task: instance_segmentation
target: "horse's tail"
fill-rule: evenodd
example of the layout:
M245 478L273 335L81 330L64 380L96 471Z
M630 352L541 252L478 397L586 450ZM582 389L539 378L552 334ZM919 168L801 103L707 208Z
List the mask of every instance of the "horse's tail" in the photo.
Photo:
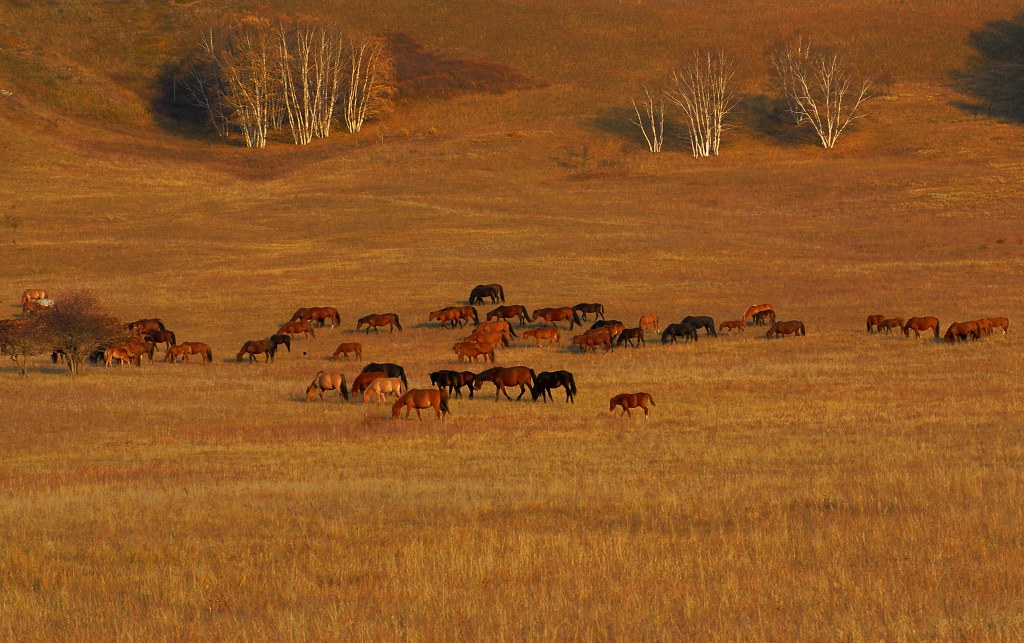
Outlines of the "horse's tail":
M166 328L164 324L161 319L156 319L156 320L159 330L163 331L167 329Z
M527 369L529 370L531 381L534 385L536 382L537 377L535 371L531 368Z
M570 372L568 372L568 378L570 386L570 390L574 396L577 392L577 389L573 374Z
M574 308L572 311L572 320L575 325L581 325L581 321L577 310Z
M401 331L403 330L403 329L400 323L399 318L397 314L395 314L394 317L394 321L397 328Z
M505 297L504 293L503 286L499 285L498 288L498 292L500 300L504 305L505 302Z
M331 317L336 326L340 326L340 314L338 311L334 311L332 317Z
M439 408L441 412L442 416L446 414L451 415L450 408L449 408L447 395L445 391L440 391Z
M517 336L511 323L508 323L508 328L510 333L512 337L516 337Z
M806 331L805 326L803 322L801 322L800 325L800 332L801 336L806 336ZM938 337L938 332L936 329L936 337Z
M169 331L170 333L170 341L171 345L176 345L176 337L173 331Z
M602 319L605 319L605 310L603 304L598 304L598 310L600 313Z
M480 325L479 315L477 310L475 307L471 307L473 318L476 325Z
M347 401L349 400L349 392L347 382L344 374L342 374L340 384L340 391L344 399Z
M208 362L212 362L212 349L209 347L207 347L206 352L206 357Z
M935 339L939 339L940 335L940 330L939 332L940 324L937 318L936 317L936 321L934 329L934 335Z
M408 384L405 371L404 372L404 367L399 367L399 376L404 386L408 389Z
M652 397L649 393L648 395L648 399L652 406L656 406L653 396Z

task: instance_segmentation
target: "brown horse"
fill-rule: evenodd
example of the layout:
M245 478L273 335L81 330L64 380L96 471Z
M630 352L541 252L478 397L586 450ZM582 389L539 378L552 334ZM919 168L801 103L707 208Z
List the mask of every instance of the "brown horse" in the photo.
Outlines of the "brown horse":
M771 310L772 311L776 310L772 304L760 304L758 305L752 305L746 309L741 319L745 323L755 315L762 312Z
M508 400L512 399L508 394L506 387L519 386L521 391L516 400L521 399L528 389L532 393L531 383L535 381L536 375L533 369L523 366L516 366L512 367L495 367L482 372L473 379L473 386L474 390L480 390L485 382L492 382L496 387L496 402L499 398L499 394L504 394Z
M371 314L363 317L357 320L357 331L365 325L367 334L371 328L378 332L380 327L389 326L389 332L392 332L397 327L399 331L403 330L398 317L396 313L385 313L381 314Z
M581 352L585 352L588 348L595 352L597 346L604 346L606 351L614 350L610 332L605 328L590 330L581 335L574 336L572 340L572 346L580 346Z
M935 339L940 338L939 323L939 319L930 315L925 317L913 317L907 320L903 327L903 332L906 337L909 337L909 333L912 329L915 333L915 338L920 338L921 331L933 330Z
M655 402L650 394L645 392L639 392L637 393L625 393L616 395L610 399L610 404L609 413L613 413L617 406L621 406L623 410L622 415L628 415L632 418L631 409L640 407L644 412L645 419L649 416L648 402L652 406L656 406Z
M165 344L165 350L177 343L175 335L171 330L151 330L145 334L145 339L155 345Z
M890 318L884 320L877 324L877 329L879 333L891 334L894 328L898 329L902 329L905 321L903 318Z
M970 339L976 340L980 339L981 333L977 321L969 321L967 322L955 322L950 325L944 336L944 341L950 343L957 341L966 341Z
M1005 317L998 317L994 318L989 318L992 329L999 328L1003 331L1003 335L1006 335L1008 330L1008 319Z
M879 325L887 318L885 315L877 314L867 316L866 328L868 333L879 331Z
M986 318L982 318L974 321L977 323L979 332L980 335L986 337L991 335L993 327L990 319Z
M803 321L793 320L789 321L776 322L766 333L766 338L778 337L782 337L786 335L797 335L806 336L806 330Z
M353 395L365 392L371 383L378 378L388 377L387 373L380 371L369 371L358 374L354 380L351 388L351 392Z
M203 363L206 364L212 362L212 350L206 343L198 342L182 342L180 345L188 349L190 355L199 355ZM186 356L186 362L189 360Z
M400 378L385 378L374 379L363 393L363 404L368 403L371 394L376 395L378 403L384 402L388 393L393 394L397 399L406 390Z
M420 420L423 420L420 410L433 407L439 420L443 420L444 414L451 415L448 404L448 396L447 391L436 389L410 389L395 402L392 409L393 419L398 419L402 408L406 409L406 416L408 420L411 410L415 409Z
M330 307L313 307L309 313L309 320L316 325L323 327L330 323L330 327L333 328L341 325L340 314L336 308Z
M45 289L29 288L24 291L21 300L22 307L28 301L47 299L47 292Z
M623 329L618 335L616 341L616 345L621 345L624 343L631 346L640 347L641 345L646 346L643 329L638 327L636 328Z
M489 321L498 319L505 320L518 318L521 326L526 324L528 320L525 306L521 305L512 305L504 306L499 306L486 314L486 320Z
M428 321L439 321L441 328L445 328L447 324L451 324L451 329L455 329L457 323L460 328L463 324L463 317L461 312L454 307L450 306L436 311L431 311L428 317Z
M752 324L756 326L763 326L767 325L770 326L776 322L776 311L772 309L759 311L752 316Z
M492 304L496 303L500 300L501 303L505 303L504 291L502 285L496 284L480 284L474 287L471 292L468 303L471 305L478 303L482 305L485 297L490 298Z
M164 362L177 363L178 357L181 357L185 363L188 363L191 350L188 346L182 345L173 345L168 347L165 353Z
M599 303L581 303L572 307L574 311L579 314L582 320L587 320L587 314L594 314L596 318L605 319L605 313L604 306Z
M324 392L334 390L338 391L340 401L342 398L347 401L349 398L345 376L339 372L319 371L315 376L311 383L306 390L307 403L312 401L315 395L318 393L321 401L325 402Z
M278 330L276 334L293 336L302 335L315 338L315 334L312 322L308 321L291 321L286 323Z
M478 332L474 331L470 336L466 337L464 341L468 342L473 341L480 343L488 343L496 346L500 345L506 347L510 346L510 340L508 334L501 332Z
M658 316L654 314L643 314L640 318L638 325L638 327L644 330L647 330L653 327L654 332L660 332Z
M22 303L22 314L25 316L39 313L53 306L53 300L47 299L30 299Z
M541 319L555 327L557 321L569 320L569 328L570 330L576 325L580 324L580 319L572 307L561 307L557 308L543 308L534 310L531 317L531 323Z
M362 359L362 347L360 343L354 342L350 342L348 343L341 343L334 352L332 357L336 362L339 358L339 355L344 355L345 359L349 360L349 353L354 354L356 359Z
M109 348L104 351L104 361L106 367L110 367L115 359L118 361L122 367L134 364L141 366L141 354L135 354L126 343L122 345L114 346Z
M536 343L537 347L541 347L541 340L548 340L548 348L553 344L560 344L560 334L557 327L544 327L542 328L527 330L523 332L523 339L534 339Z
M718 331L727 330L731 333L734 329L739 333L745 332L745 323L741 320L731 320L729 321L724 321L719 324Z
M475 327L472 334L492 332L501 332L506 333L511 337L516 337L516 334L512 326L506 320L498 320L494 321L487 321Z
M166 330L164 323L159 318L150 318L137 320L126 325L125 327L130 333L138 335L144 335L152 330Z
M255 356L259 354L265 354L265 362L268 363L274 359L277 347L277 344L268 340L251 340L244 343L236 357L237 361L241 362L244 355L248 355L250 363L255 362Z
M495 348L493 344L480 342L480 343L463 344L455 350L460 362L464 356L469 361L475 361L479 357L483 357L484 363L489 359L492 364L495 362Z

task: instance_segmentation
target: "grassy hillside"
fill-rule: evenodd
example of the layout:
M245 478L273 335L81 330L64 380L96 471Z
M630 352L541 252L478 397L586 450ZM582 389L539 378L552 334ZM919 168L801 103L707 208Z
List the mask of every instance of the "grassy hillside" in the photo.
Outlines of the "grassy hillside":
M0 317L13 317L23 288L91 289L123 320L159 316L183 339L210 342L214 364L88 370L74 381L40 357L23 380L10 365L1 368L0 466L0 633L11 639L122 638L685 638L1020 639L1024 584L1020 505L1022 460L1020 321L1024 242L1019 210L1024 144L1020 123L960 108L958 72L987 75L996 57L981 44L1013 32L1015 4L844 2L787 4L738 0L715 3L576 3L573 10L542 2L347 4L273 3L274 10L331 14L356 29L407 34L437 56L505 65L538 81L533 89L410 99L356 136L337 135L301 149L281 143L253 152L162 121L151 108L162 66L182 55L202 26L243 3L3 3L0 20L0 112L0 210L21 220L18 230L0 229ZM390 408L354 403L305 404L303 390L319 368L339 368L351 379L363 364L327 362L337 342L363 341L366 360L400 362L421 388L430 370L458 367L449 347L461 333L428 326L427 312L464 299L474 283L503 282L510 301L534 308L598 300L628 325L652 311L666 324L690 313L737 319L747 305L767 301L808 326L807 338L768 342L755 333L587 356L518 342L498 355L499 364L573 370L581 389L575 405L495 401L492 388L475 400L455 399L451 421L390 421ZM831 153L767 126L754 109L740 112L718 159L694 161L677 141L662 155L648 155L624 119L630 93L697 45L721 45L738 57L748 107L769 94L762 55L769 42L799 31L845 45L867 70L894 77L892 89ZM966 346L866 335L862 320L870 313L938 316L942 322L1006 314L1011 333ZM344 324L297 343L273 364L238 364L233 355L245 340L268 336L300 305L336 305ZM647 389L658 403L648 422L607 416L610 395ZM354 333L356 317L385 310L399 313L407 330L389 335Z

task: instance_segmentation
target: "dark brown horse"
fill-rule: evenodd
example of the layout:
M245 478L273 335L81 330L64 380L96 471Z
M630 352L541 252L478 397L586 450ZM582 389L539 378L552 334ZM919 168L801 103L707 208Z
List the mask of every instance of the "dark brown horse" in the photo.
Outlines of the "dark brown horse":
M347 401L349 397L346 380L343 374L339 372L319 371L315 376L306 390L307 402L311 402L316 394L319 394L320 400L325 401L324 396L324 392L333 390L337 390L339 394L339 400L343 399Z
M286 323L275 333L278 335L288 335L292 336L301 335L307 336L315 338L315 334L312 322L308 321L291 321Z
M236 356L237 361L242 362L243 356L248 355L250 363L254 363L256 354L265 354L265 362L269 363L275 356L277 345L269 340L251 340L244 343L242 347Z
M576 384L572 373L564 370L558 371L547 371L537 374L535 380L532 392L532 398L535 402L539 397L546 403L549 397L553 403L553 396L551 392L553 389L564 388L566 392L566 403L573 402L577 391Z
M667 326L663 332L661 339L662 343L676 343L676 338L681 337L686 341L692 341L696 342L698 339L697 328L692 325L684 325L680 323L674 323Z
M912 329L915 333L915 338L919 338L922 331L933 330L935 339L940 338L939 321L937 317L930 316L924 317L913 317L907 320L903 327L903 332L905 336L909 337L909 333Z
M406 419L409 418L411 410L415 409L420 420L422 420L420 409L433 408L439 420L443 420L444 415L451 415L448 404L448 395L446 391L438 389L410 389L394 403L392 410L393 419L398 419L402 408L406 409Z
M581 303L572 307L573 311L579 314L580 318L585 321L588 314L594 314L596 318L605 319L605 313L604 306L599 303Z
M758 312L753 315L752 320L753 325L758 326L773 325L776 321L776 311L773 309L767 309Z
M450 396L453 392L458 397L462 397L461 389L464 385L468 387L470 399L472 399L474 389L472 385L473 380L477 374L470 371L441 370L430 373L430 380L432 384L440 389L446 388Z
M270 336L269 341L273 342L276 345L285 345L288 352L290 352L291 337L286 334L275 334Z
M176 337L172 330L151 330L145 334L145 339L155 345L165 344L165 350L176 344Z
M649 416L648 402L652 406L656 406L652 396L648 393L644 392L626 393L616 395L610 399L610 406L609 413L613 413L616 407L620 405L623 410L622 415L627 415L632 416L630 409L637 408L641 408L644 412L645 419Z
M706 335L717 336L717 332L715 326L713 318L709 316L701 315L703 316L686 316L680 323L685 326L687 325L691 325L698 329L704 328Z
M624 343L628 345L638 347L642 345L646 346L643 329L638 327L634 328L623 329L617 336L616 345L621 345Z
M394 363L370 363L363 368L362 372L366 373L367 372L380 371L385 373L387 377L397 377L401 379L404 385L408 388L408 383L405 372L403 367Z
M164 323L159 318L150 318L137 320L126 325L125 327L130 333L138 335L144 335L152 330L166 330Z
M360 343L352 342L347 343L341 343L334 352L332 358L338 361L339 355L343 355L347 361L350 353L354 355L356 359L362 359L362 347Z
M746 309L741 319L745 322L755 316L756 314L771 310L774 311L774 306L771 304L760 304L758 305L752 305Z
M944 341L950 343L957 341L966 341L969 339L978 340L982 336L977 321L969 321L967 322L955 322L950 325L944 336Z
M788 335L795 335L806 336L806 330L803 321L792 320L790 321L784 321L776 322L766 333L766 338L781 337Z
M554 327L558 321L569 320L569 329L571 330L575 325L579 325L581 322L575 311L570 307L561 307L557 308L543 308L534 310L531 317L531 323L541 319L545 322L549 323Z
M403 330L397 314L393 313L385 313L381 314L371 314L363 317L358 320L356 329L357 331L366 325L366 334L371 328L377 332L380 327L389 326L389 332L392 332L397 327L399 331Z
M870 333L880 331L879 325L888 318L884 315L878 314L868 315L866 323L867 332Z
M498 319L514 319L519 318L521 326L526 324L528 320L527 312L525 306L521 305L511 305L505 306L503 305L496 308L487 313L486 318L487 321Z
M905 321L903 318L890 318L884 320L877 325L878 332L881 333L891 334L894 328L897 329L902 329Z
M521 391L516 400L521 399L527 390L532 391L531 382L535 381L536 375L533 370L524 366L516 366L512 367L495 367L482 372L473 379L473 386L476 390L480 390L485 382L492 382L496 387L496 402L499 398L499 394L504 394L508 400L512 399L505 388L519 386Z
M479 284L472 289L468 302L471 305L479 303L484 304L484 298L490 298L492 304L498 302L505 303L505 297L502 285L496 284Z

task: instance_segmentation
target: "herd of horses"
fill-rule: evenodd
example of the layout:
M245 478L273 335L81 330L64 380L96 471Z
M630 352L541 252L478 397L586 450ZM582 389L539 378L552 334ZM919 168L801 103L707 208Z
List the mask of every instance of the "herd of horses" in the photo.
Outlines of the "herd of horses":
M554 401L553 390L564 389L566 403L574 403L577 390L574 374L566 370L537 372L526 366L496 366L496 351L512 345L512 339L518 337L514 323L521 327L538 322L542 325L524 330L521 337L534 342L538 348L562 344L559 323L567 322L569 331L578 327L583 331L573 336L567 348L581 352L646 346L645 333L660 333L662 343L697 342L702 330L705 337L744 332L751 326L767 327L764 337L806 336L806 325L800 320L779 321L773 304L750 305L739 319L724 321L717 325L712 317L704 315L689 316L661 328L657 314L643 314L635 327L627 327L619 320L607 320L603 304L593 303L530 310L522 305L506 305L504 289L500 284L482 284L471 289L469 305L449 306L430 312L426 321L453 330L472 325L471 333L451 346L458 361L491 363L483 372L444 369L428 373L432 389L410 389L404 367L393 363L368 363L350 385L341 372L320 370L306 389L307 402L332 391L347 402L351 395L362 395L364 404L373 398L382 403L389 395L394 396L393 417L397 419L404 408L408 418L412 410L434 409L438 419L450 414L449 397L461 397L465 387L470 399L487 384L495 386L495 400L512 399L509 392L518 390L517 401L530 392L532 401ZM165 363L189 362L194 357L206 365L213 361L212 349L204 342L183 342L157 318L144 318L124 325L125 338L94 350L88 357L90 362L126 366L141 366L143 356L153 362L155 347L163 346ZM253 363L262 355L266 363L273 362L280 345L290 352L293 338L316 338L316 329L341 327L341 314L334 307L301 307L268 338L245 341L235 358ZM881 314L867 317L868 333L891 333L898 328L906 336L932 331L936 340L941 336L937 317L891 318ZM946 342L978 340L998 329L1007 332L1009 322L1004 316L952 323L943 338ZM620 407L624 415L639 407L646 418L655 400L646 392L615 395L610 401L609 413ZM356 331L404 330L396 313L372 313L356 320ZM44 289L27 289L22 296L23 317L53 305ZM363 352L360 342L342 342L331 357L362 360ZM498 306L485 314L483 323L474 305L487 299ZM582 330L590 315L595 319L586 330ZM55 350L52 357L55 363L62 356Z

